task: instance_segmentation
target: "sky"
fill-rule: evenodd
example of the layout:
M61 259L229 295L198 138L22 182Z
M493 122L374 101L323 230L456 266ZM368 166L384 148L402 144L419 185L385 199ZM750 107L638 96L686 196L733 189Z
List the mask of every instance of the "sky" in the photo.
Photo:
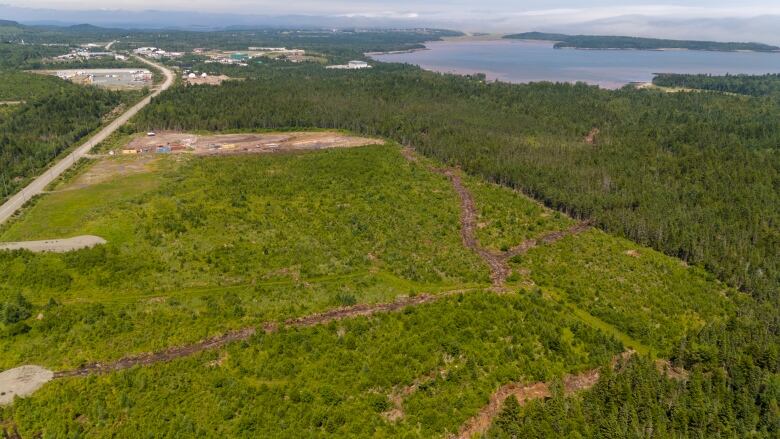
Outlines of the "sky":
M606 18L618 15L645 15L708 18L725 18L780 14L780 5L777 0L746 0L738 2L731 0L650 0L462 0L296 0L285 2L274 0L148 0L121 1L100 0L6 0L2 2L14 6L34 8L75 9L108 9L141 10L145 9L251 13L265 15L292 14L333 15L352 15L407 18L432 18L450 20L493 18L497 14L535 19L544 18L552 21L594 19Z
M504 32L526 31L530 30L651 36L729 40L780 42L780 0L623 0L289 0L136 0L130 1L102 0L0 0L0 13L5 7L54 9L61 10L103 10L104 16L111 11L176 10L203 13L216 13L267 16L287 15L291 14L336 17L358 20L401 21L408 26L437 26L469 31Z

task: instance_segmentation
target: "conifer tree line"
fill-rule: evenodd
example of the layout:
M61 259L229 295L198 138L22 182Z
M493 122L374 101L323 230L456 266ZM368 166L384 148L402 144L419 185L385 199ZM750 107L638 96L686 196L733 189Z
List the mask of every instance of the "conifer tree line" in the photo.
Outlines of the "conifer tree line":
M135 92L127 94L102 90L95 87L85 87L74 85L53 88L49 91L42 90L39 95L34 95L27 101L0 118L0 203L15 193L53 162L58 155L75 145L102 124L106 115L123 102L130 102L139 95Z

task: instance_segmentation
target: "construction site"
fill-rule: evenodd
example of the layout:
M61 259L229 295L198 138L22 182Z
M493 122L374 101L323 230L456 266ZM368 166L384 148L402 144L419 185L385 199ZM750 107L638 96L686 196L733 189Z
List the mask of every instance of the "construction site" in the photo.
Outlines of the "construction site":
M337 148L345 148L384 143L382 140L370 138L354 136L331 131L318 131L316 132L254 133L211 135L202 136L193 134L178 132L168 132L150 133L132 140L119 152L124 155L145 154L168 154L187 153L199 155L217 155L251 153L266 153Z
M53 71L47 70L38 72L56 76L64 80L83 85L94 85L103 88L118 90L131 90L151 86L153 82L153 73L147 69L142 69L134 68L132 69L66 69Z

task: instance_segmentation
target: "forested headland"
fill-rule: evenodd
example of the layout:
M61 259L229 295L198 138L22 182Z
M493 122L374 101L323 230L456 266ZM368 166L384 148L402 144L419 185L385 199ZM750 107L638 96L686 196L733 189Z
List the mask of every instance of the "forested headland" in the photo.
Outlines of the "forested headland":
M314 66L280 69L252 66L249 80L224 84L221 88L203 87L176 88L167 92L137 117L135 129L198 129L222 131L290 127L338 128L388 137L487 178L514 187L576 217L593 219L599 226L711 270L728 283L762 297L776 296L778 284L780 195L777 189L780 170L780 108L774 101L722 95L624 90L612 92L584 85L486 83L479 79L430 73L411 67L387 64L366 72L333 72ZM599 132L589 144L585 137L596 127Z
M744 51L773 52L780 51L780 47L760 43L746 42L723 42L646 38L623 36L572 35L538 32L523 33L507 35L503 38L512 39L532 40L555 41L554 48L603 49L623 49L646 50L677 49L712 51Z
M665 87L686 88L740 94L754 96L777 96L780 92L780 74L750 75L725 75L721 76L702 74L677 74L665 73L656 75L653 80L654 85Z

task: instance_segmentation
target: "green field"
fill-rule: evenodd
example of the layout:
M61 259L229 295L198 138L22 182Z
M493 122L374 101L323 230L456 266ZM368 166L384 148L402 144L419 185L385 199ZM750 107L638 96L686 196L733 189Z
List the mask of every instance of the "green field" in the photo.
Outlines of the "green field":
M433 437L458 430L459 425L485 404L488 395L498 384L523 377L531 381L547 379L564 372L579 370L601 364L622 349L618 343L585 326L539 296L514 295L509 297L475 293L402 312L352 320L326 326L257 337L244 344L231 346L223 352L208 353L162 365L88 379L77 378L53 382L34 397L14 404L12 414L26 432L39 431L50 437L82 434L93 437L117 436L262 437ZM389 423L381 414L392 408L387 395L432 372L443 371L404 401L404 419ZM220 367L208 364L223 357Z
M487 286L489 273L478 257L461 246L459 231L459 204L446 179L404 159L392 146L307 154L177 160L173 156L158 162L159 172L138 173L75 190L63 190L44 197L0 237L4 241L30 240L93 234L109 240L108 246L61 255L36 255L24 252L0 253L2 292L7 297L20 291L32 302L43 307L51 298L61 304L43 313L53 317L31 323L32 331L1 346L3 367L31 361L54 367L101 359L198 339L229 329L314 312L344 303L389 301L400 295ZM227 296L242 303L242 315L229 318L233 308L223 303Z
M0 411L27 435L59 436L320 437L326 436L435 437L451 433L483 407L496 387L509 382L547 380L606 364L615 355L631 347L643 354L666 355L685 337L701 331L705 322L723 322L735 313L731 301L743 298L698 268L595 230L539 246L511 260L512 275L505 295L490 293L489 267L461 241L460 200L448 178L430 169L443 166L426 159L407 161L396 145L387 145L304 153L215 157L162 156L151 159L116 157L85 163L0 231L1 241L45 239L94 234L109 240L105 246L63 254L0 252L0 303L4 304L6 323L0 325L0 369L35 363L58 371L190 343L229 331L357 304L384 303L419 294L461 291L424 305L307 328L289 328L174 361L98 376L54 380L34 395ZM508 189L464 175L475 202L479 244L496 252L571 226L575 221ZM402 399L403 418L392 422L382 414L396 407L389 396L414 383L420 387ZM20 310L23 318L10 323L8 310Z
M477 228L477 237L484 246L493 250L504 251L529 239L537 238L551 232L565 229L574 224L573 220L559 212L548 209L542 205L506 187L486 182L478 178L467 178L465 183L473 195L479 212Z
M538 287L550 290L558 297L619 328L625 333L668 356L687 331L698 332L707 322L722 321L734 311L736 301L743 299L742 295L717 282L712 275L654 251L594 230L573 237L569 237L557 243L532 249L527 255L515 258L513 266L518 270L527 273Z

